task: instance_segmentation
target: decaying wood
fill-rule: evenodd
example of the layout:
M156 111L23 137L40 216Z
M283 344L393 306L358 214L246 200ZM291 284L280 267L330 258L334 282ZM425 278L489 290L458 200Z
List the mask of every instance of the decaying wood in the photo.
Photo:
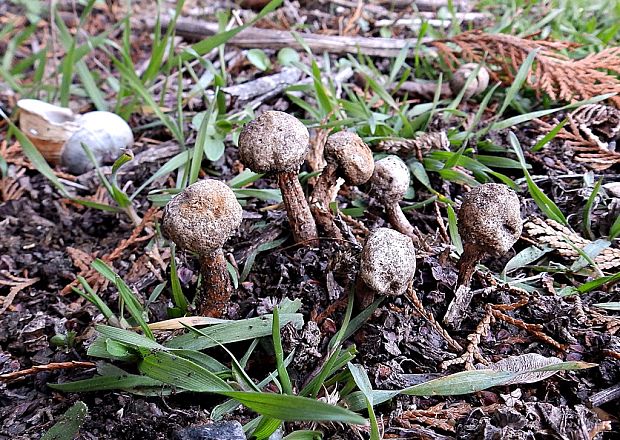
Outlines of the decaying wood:
M408 45L415 46L417 39L398 39L374 37L333 36L310 33L299 33L298 35L313 52L327 52L341 54L362 52L367 55L389 57L397 57L402 49ZM229 40L228 43L243 48L262 48L277 49L288 47L299 49L303 49L292 32L269 29L261 29L253 27L248 27ZM176 23L176 34L192 40L200 40L220 32L218 23L205 22L192 19L180 18ZM161 21L162 28L167 29L171 19L162 16ZM146 19L146 25L152 29L155 25L155 19ZM422 38L421 43L429 42L430 38Z
M302 72L296 68L284 68L281 72L271 75L264 76L251 81L226 87L222 89L223 92L244 101L249 100L267 93L281 92L287 86L296 83L301 78Z
M593 407L597 407L604 404L617 399L620 399L620 383L596 393L589 397L589 402Z

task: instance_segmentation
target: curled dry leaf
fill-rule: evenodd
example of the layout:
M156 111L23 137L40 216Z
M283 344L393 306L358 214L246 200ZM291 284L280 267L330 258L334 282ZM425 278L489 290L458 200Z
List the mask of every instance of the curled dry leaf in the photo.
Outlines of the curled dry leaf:
M534 383L548 378L554 375L558 371L550 371L532 372L528 370L538 369L563 362L558 357L546 357L536 353L530 353L521 355L509 357L488 365L477 364L476 369L489 369L494 371L513 372L528 371L504 382L504 385L520 384L527 383Z

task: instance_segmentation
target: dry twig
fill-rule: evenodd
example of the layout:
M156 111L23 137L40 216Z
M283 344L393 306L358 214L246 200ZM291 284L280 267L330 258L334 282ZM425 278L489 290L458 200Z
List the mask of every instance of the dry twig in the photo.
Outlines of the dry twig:
M26 369L3 374L0 375L0 382L11 382L29 375L36 374L43 371L48 371L69 369L78 368L93 368L97 366L94 362L82 361L71 361L65 362L52 363L44 365L37 365Z

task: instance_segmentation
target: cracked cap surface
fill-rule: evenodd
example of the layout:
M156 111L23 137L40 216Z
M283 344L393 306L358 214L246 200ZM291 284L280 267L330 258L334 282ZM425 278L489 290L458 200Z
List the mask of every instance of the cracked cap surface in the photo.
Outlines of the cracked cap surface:
M489 255L501 256L511 248L521 235L522 229L519 198L515 192L506 185L493 183L487 183L476 187L463 196L463 201L458 214L458 230L464 243L468 242L482 249Z
M396 156L388 156L375 162L374 172L371 179L373 188L379 198L385 203L390 203L399 202L404 196L410 184L410 172L407 166L401 159Z
M309 148L309 133L306 127L295 117L281 111L266 111L257 118L246 125L241 132L239 139L239 152L242 163L253 171L260 173L297 171L304 161Z
M225 242L240 225L242 218L242 209L231 189L225 183L212 179L206 179L192 184L169 201L165 208L162 220L162 230L165 236L176 243L181 248L203 255L208 254L222 247Z
M387 228L379 228L370 234L364 246L361 257L360 274L365 284L377 293L385 295L400 295L406 290L413 278L416 270L415 250L411 238L397 231Z
M345 131L340 131L328 137L325 147L325 156L327 161L332 160L336 162L339 169L346 182L351 185L360 185L368 181L371 177L373 173L375 164L371 150L356 133Z

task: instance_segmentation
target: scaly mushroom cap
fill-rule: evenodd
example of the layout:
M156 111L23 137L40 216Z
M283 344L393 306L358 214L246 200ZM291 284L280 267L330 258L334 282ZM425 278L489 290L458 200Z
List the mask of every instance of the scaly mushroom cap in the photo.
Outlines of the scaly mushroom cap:
M242 218L242 209L233 192L227 185L219 181L211 179L206 179L192 184L169 201L165 208L162 221L162 230L165 236L182 248L203 255L207 255L222 247L225 242L240 225Z
M372 153L370 149L357 134L346 131L340 131L328 137L325 147L325 156L327 161L335 161L346 182L351 185L360 185L368 181L372 176L374 169L374 161Z
M401 159L396 156L388 156L375 162L374 172L371 179L372 186L378 197L385 203L390 203L399 202L404 196L410 184L410 172L407 166Z
M471 75L475 72L479 65L475 63L467 63L460 66L453 75L449 83L452 92L455 96L462 90ZM484 66L480 66L476 77L470 83L464 94L464 98L469 98L483 92L488 87L489 81L489 75L488 71Z
M267 111L246 125L241 132L239 139L239 152L242 163L253 171L260 173L297 171L305 159L309 146L309 133L306 127L296 118L283 112L275 111Z
M520 237L522 230L522 223L520 213L520 203L517 194L506 185L493 183L487 183L473 189L463 196L463 201L458 214L458 230L464 243L470 243L483 250L489 255L500 256L506 253Z
M407 289L414 276L416 267L415 250L411 238L392 229L386 228L379 228L370 234L364 246L361 257L360 275L365 284L378 294L389 295L400 295Z

